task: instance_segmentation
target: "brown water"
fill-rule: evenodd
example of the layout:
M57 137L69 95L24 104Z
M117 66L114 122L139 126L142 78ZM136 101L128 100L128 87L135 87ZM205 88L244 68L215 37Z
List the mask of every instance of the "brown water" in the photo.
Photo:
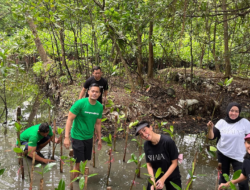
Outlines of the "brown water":
M16 155L12 150L16 140L16 134L13 126L9 125L7 128L7 132L4 136L4 126L0 126L0 136L1 140L0 149L0 162L1 164L0 169L5 167L6 171L0 178L0 190L9 189L29 189L28 170L25 162L25 180L22 180L18 174L19 166L17 160ZM117 139L117 151L113 153L114 162L112 164L109 183L113 190L128 190L132 182L136 165L133 163L123 163L124 139ZM182 136L177 136L175 140L180 153L184 154L184 161L179 165L182 178L182 182L183 190L186 185L188 172L192 167L192 163L196 150L198 150L199 145L203 143L204 139L196 136L198 135L186 135ZM205 151L204 155L199 156L195 172L197 174L206 174L206 176L197 178L193 185L193 189L198 190L208 190L215 189L215 185L217 174L216 167L217 163L214 158L210 158ZM106 189L106 183L108 166L107 162L108 160L107 151L109 148L104 141L102 150L96 152L96 168L92 168L92 161L89 161L87 165L90 169L90 173L98 173L98 175L93 177L88 180L88 190L102 190ZM60 168L59 157L57 157L57 165L49 172L45 174L44 179L45 182L44 189L55 189L58 185L60 180L63 179L66 183L66 189L69 189L70 179L69 166L64 165L64 173L60 173ZM136 178L136 185L132 188L135 190L142 190L144 184L146 187L148 177L142 174L147 172L146 168L142 168L141 173L141 179ZM138 156L138 150L136 142L132 142L130 138L127 150L128 151L126 161L131 158L130 154L133 153ZM36 173L34 175L33 190L39 189L39 185L40 175ZM51 147L47 146L41 152L46 158L50 153ZM74 189L78 190L79 182L74 182ZM69 151L63 148L63 155L68 155ZM56 149L55 155L59 156L59 144ZM28 158L28 165L31 166L31 160ZM36 168L38 172L41 168ZM143 163L145 163L145 159L143 159Z

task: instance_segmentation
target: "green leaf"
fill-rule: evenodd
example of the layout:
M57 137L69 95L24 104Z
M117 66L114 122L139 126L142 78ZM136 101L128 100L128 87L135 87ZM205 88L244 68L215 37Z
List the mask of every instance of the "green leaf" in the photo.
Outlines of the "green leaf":
M131 141L137 142L137 139L133 138Z
M77 180L81 178L79 177L77 177L73 179L71 183L76 181Z
M230 181L230 188L233 190L237 190L234 184Z
M44 174L51 170L54 165L55 167L56 163L48 163L44 168L43 172Z
M130 159L126 162L129 163L134 162L134 159Z
M60 181L57 189L60 190L65 190L65 182L62 178Z
M154 183L149 177L148 182L152 185L154 185Z
M210 146L210 151L214 151L213 152L217 151L217 150L214 146Z
M34 166L40 168L41 168L42 165L40 163L36 165Z
M80 171L76 170L72 170L69 172L75 172L80 173Z
M101 139L106 142L109 143L109 138L107 137L102 137Z
M228 80L227 81L225 84L227 86L228 86L232 83L233 79L233 77Z
M68 159L68 157L64 155L60 157L62 160Z
M139 123L139 121L137 119L135 122L131 122L129 125L129 128L131 128Z
M145 153L144 153L139 156L139 160L141 163L142 158L143 159L145 155Z
M147 164L146 163L142 165L141 168L147 168Z
M138 168L137 170L136 168L135 173L138 174L140 170Z
M110 114L111 113L114 111L114 107L113 106L110 110Z
M242 170L238 170L234 172L233 176L233 180L238 179L240 177Z
M37 173L41 175L43 175L43 173L38 171L34 171Z
M81 160L80 165L80 171L84 176L85 171L86 163L87 165L87 160L83 163Z
M178 185L170 181L171 185L177 190L182 190Z
M6 169L1 169L0 171L0 175L4 175L3 174L5 170Z
M158 168L155 174L155 178L157 179L161 174L162 173L162 169L160 168Z
M102 120L101 118L101 122L103 122L107 120L107 118L103 118Z
M58 127L57 130L58 134L61 135L64 130L63 128Z
M223 176L226 181L229 181L230 180L228 175L224 173Z
M143 186L143 190L147 190L145 186Z
M98 175L97 173L93 173L95 174L90 174L88 177L88 178Z
M211 157L215 157L216 156L215 152L209 151L208 152Z
M133 160L137 160L137 158L133 152L131 155L131 156Z
M85 178L83 177L81 177L79 183L79 188L82 189L84 188L85 182Z
M172 124L170 127L170 131L172 132L173 135L174 128Z
M16 147L12 149L14 150L13 151L17 153L23 153L23 150L20 148Z
M172 138L173 134L172 131L171 131L167 129L163 129L163 131L169 133L169 134Z
M111 145L112 143L112 136L113 135L109 134L109 139Z

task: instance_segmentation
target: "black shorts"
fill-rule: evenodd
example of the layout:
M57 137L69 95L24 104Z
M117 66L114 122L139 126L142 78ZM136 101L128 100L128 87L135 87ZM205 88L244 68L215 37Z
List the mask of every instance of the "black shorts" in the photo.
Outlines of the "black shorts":
M76 163L78 163L82 161L89 160L91 160L92 153L93 139L93 138L87 140L83 140L73 139L72 137L72 147L74 154L74 158L76 159Z

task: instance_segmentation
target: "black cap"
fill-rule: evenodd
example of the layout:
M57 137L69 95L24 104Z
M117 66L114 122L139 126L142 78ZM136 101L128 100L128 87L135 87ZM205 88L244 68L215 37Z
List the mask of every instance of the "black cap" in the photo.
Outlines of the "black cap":
M149 123L147 122L143 122L139 123L136 127L135 136L138 136L140 134L138 132L143 128L147 126L148 127L149 127Z

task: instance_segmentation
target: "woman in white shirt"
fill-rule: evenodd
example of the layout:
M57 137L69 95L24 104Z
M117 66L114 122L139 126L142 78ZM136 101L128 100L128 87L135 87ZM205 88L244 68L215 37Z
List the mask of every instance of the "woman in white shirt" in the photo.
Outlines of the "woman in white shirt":
M217 152L218 162L222 164L222 172L220 175L219 185L221 183L227 183L223 176L224 172L229 175L230 171L230 164L232 164L234 171L242 169L243 158L245 154L244 139L245 135L250 133L250 122L246 119L240 117L241 106L237 102L232 102L227 106L226 115L225 119L221 119L214 125L210 120L207 124L209 130L208 134L208 138L212 140L217 138L217 147L218 151ZM239 186L239 190L249 190L248 183L247 180L238 184Z

